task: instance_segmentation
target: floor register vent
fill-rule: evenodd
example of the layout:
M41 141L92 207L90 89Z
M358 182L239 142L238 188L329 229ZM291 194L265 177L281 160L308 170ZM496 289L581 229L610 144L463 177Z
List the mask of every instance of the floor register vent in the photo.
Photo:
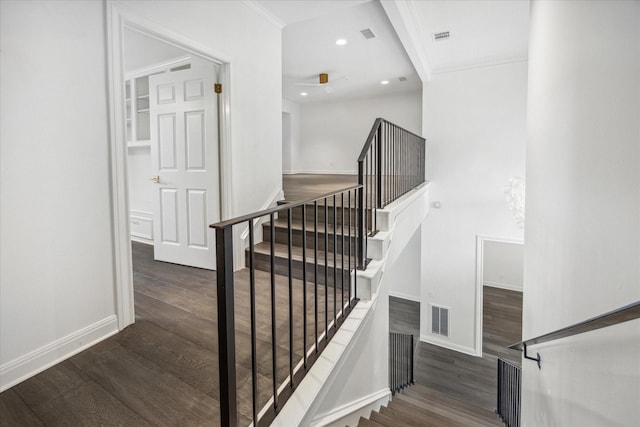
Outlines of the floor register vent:
M439 335L445 337L449 336L448 332L449 318L449 309L439 306L431 305L431 333Z

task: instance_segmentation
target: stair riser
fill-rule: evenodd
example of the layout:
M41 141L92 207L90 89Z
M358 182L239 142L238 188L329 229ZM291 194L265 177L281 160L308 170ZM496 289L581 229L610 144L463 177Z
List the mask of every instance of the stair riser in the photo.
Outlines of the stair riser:
M264 271L270 271L270 256L266 254L255 253L255 268ZM275 256L274 261L275 273L284 276L288 276L288 259L283 257ZM302 261L292 260L292 277L299 280L303 278L302 268L303 264ZM342 285L340 278L340 272L342 271L344 275L345 296L347 292L349 280L349 271L345 270L341 270L338 267L336 274L339 290ZM315 283L314 278L314 263L307 262L307 282L311 287ZM325 285L325 270L324 266L318 265L318 284ZM327 267L327 284L333 288L334 276L334 267ZM249 266L249 255L246 251L246 262Z
M288 232L287 228L275 227L275 243L288 245ZM301 230L292 230L292 246L302 247L303 234ZM314 250L315 240L315 234L313 230L306 230L306 245L307 249ZM317 249L321 251L325 250L325 232L318 232L318 245ZM267 242L271 240L271 227L266 223L263 227L263 240ZM333 256L334 244L334 237L331 231L327 237L330 256ZM342 236L337 233L336 240L336 254L343 254L342 245ZM352 233L351 240L351 254L355 256L356 246L356 239ZM349 236L345 234L344 241L344 253L349 254ZM307 255L312 257L312 252L307 251Z
M351 209L347 208L344 209L344 219L345 227L349 226L349 214L351 214L351 226L355 228L357 216L357 209L353 207ZM315 217L314 209L314 205L307 205L305 218L309 222L313 222ZM292 221L302 221L302 211L301 207L297 207L292 210ZM318 218L317 220L319 224L324 224L325 215L324 206L318 206ZM328 207L327 214L327 220L328 224L333 224L333 207ZM342 225L342 213L340 208L337 208L336 216L338 225ZM286 220L288 217L288 211L286 210L278 213L278 218ZM369 221L371 220L371 212L367 211L366 216Z

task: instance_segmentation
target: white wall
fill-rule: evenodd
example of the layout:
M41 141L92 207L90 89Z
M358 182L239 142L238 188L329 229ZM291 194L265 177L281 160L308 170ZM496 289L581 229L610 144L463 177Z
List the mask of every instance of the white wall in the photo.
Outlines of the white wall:
M528 120L526 229L523 336L529 338L575 323L640 299L640 2L583 1L579 2L532 2L531 21ZM523 426L552 425L636 425L640 415L640 319L631 322L531 348L542 355L542 370L526 360L523 364Z
M385 96L328 102L309 103L301 106L301 138L293 164L294 172L327 173L357 173L357 159L376 118L382 117L417 134L421 134L422 122L422 112L420 92L412 92Z
M516 222L505 200L504 190L510 177L524 176L527 63L519 62L509 64L434 75L433 79L424 85L424 133L433 170L430 200L441 202L441 209L432 209L422 228L422 251L423 267L421 301L421 339L473 354L480 353L476 340L480 308L476 312L476 236L482 235L514 240L523 240L523 231ZM450 307L450 339L439 339L430 334L428 304Z
M524 245L521 243L513 243L501 241L495 241L490 240L483 240L482 269L483 274L482 279L484 285L502 288L512 290L522 291L523 287L524 263Z
M386 279L389 284L389 295L396 297L410 300L420 302L421 292L421 251L422 243L421 238L422 232L420 226L414 232L403 251L391 268L385 271Z
M114 304L114 262L112 234L106 61L105 4L99 1L13 2L1 1L0 6L0 108L2 112L0 127L0 195L0 389L6 388L118 330ZM233 214L259 209L281 186L281 30L243 2L131 2L123 5L130 11L231 59L231 115L233 202Z
M283 173L295 173L294 165L298 162L299 150L301 138L301 123L300 125L301 110L300 105L287 99L283 99L283 114L288 114L289 120L289 132L288 139L283 136ZM287 143L285 146L285 139Z
M4 2L0 3L0 90L1 192L0 215L0 390L96 339L116 330L114 302L107 109L104 19L104 5L100 2L55 1Z

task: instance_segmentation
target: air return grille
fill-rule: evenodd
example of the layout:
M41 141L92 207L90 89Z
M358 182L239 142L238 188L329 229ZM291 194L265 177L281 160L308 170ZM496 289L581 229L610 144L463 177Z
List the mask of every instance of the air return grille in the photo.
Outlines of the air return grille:
M368 28L367 28L360 31L364 38L367 39L372 39L376 37L372 30Z
M449 310L450 309L432 305L431 308L432 311L431 316L432 321L431 324L431 332L434 334L440 335L448 338Z
M432 36L434 41L440 41L448 39L450 36L450 35L449 31L447 31L443 32L433 33Z

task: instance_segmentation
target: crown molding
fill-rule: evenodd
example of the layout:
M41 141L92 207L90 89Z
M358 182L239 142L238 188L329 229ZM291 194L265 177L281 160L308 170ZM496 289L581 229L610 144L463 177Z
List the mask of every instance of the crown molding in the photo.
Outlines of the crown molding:
M286 23L276 16L270 11L263 6L259 1L255 0L241 0L244 4L269 21L272 25L276 26L280 31L285 27Z
M402 2L390 0L382 0L381 4L409 57L422 81L426 82L431 79L432 69L422 41L424 39L420 27L415 20L415 9L412 0Z
M488 58L478 61L457 64L449 66L436 68L431 72L433 76L445 74L460 71L504 65L513 63L526 62L528 61L528 55L524 54L525 55L519 55L499 57Z

